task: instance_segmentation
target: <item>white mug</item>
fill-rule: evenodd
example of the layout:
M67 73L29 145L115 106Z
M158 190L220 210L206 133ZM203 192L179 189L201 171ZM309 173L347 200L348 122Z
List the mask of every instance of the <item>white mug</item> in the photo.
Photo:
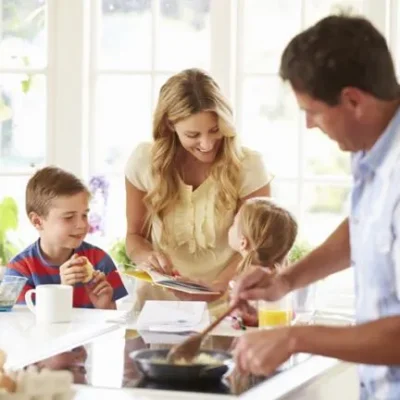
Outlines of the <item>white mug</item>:
M70 322L72 318L73 302L73 287L68 285L56 284L43 284L45 285L40 285L33 289L28 290L25 295L25 301L27 306L36 316L37 322L53 323ZM32 299L32 294L36 293L36 305L33 304Z

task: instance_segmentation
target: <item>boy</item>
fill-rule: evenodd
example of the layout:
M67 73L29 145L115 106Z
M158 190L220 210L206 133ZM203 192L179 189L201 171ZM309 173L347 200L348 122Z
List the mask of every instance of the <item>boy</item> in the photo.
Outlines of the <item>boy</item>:
M26 190L26 211L29 219L39 234L39 239L11 260L7 266L6 275L25 276L28 280L17 302L23 303L26 291L41 284L65 284L74 286L73 301L74 307L89 308L116 309L115 301L127 295L126 290L111 258L103 250L83 241L89 229L88 218L90 193L84 184L74 175L55 167L46 167L35 173L28 183ZM93 265L94 270L91 278L87 266L88 262Z

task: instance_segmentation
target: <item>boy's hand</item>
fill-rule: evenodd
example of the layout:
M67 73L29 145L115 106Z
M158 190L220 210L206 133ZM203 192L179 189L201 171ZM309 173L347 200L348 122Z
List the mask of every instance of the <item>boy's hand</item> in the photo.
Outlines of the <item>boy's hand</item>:
M90 300L95 308L102 309L116 309L115 303L113 300L113 288L108 282L104 273L99 271L94 271L93 278L90 282L85 285L85 288L88 294Z
M86 258L78 255L74 254L70 259L60 266L60 276L62 284L71 285L82 282L87 276L87 271L84 266L86 262Z

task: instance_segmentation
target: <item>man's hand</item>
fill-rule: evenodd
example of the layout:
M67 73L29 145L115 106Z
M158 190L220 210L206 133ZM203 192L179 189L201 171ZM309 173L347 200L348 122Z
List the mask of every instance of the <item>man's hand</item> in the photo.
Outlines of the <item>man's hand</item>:
M236 367L240 373L264 376L268 375L272 373L294 353L294 344L291 335L291 327L285 327L268 330L263 330L247 333L239 338L233 351Z
M87 276L87 270L84 266L87 261L85 257L80 257L76 254L73 254L73 256L63 264L60 267L60 275L61 283L67 285L73 285L77 283L83 282L83 281Z
M113 288L108 282L104 273L99 271L94 271L93 278L89 283L84 286L88 294L90 300L95 308L102 309L116 309L115 303L113 300Z
M248 271L241 275L232 283L231 302L232 304L239 300L261 300L274 301L281 298L290 291L290 286L284 274L272 272L264 267L258 267L252 266Z

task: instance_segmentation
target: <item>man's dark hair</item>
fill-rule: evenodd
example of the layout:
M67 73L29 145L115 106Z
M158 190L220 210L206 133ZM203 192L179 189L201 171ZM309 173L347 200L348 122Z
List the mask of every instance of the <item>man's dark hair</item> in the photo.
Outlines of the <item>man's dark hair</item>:
M295 91L305 93L332 106L339 103L342 89L346 87L355 87L368 93L381 100L394 100L400 95L399 85L397 81L392 58L385 39L381 33L366 18L341 15L326 17L311 27L294 37L286 47L281 57L280 76L285 81L289 81Z

